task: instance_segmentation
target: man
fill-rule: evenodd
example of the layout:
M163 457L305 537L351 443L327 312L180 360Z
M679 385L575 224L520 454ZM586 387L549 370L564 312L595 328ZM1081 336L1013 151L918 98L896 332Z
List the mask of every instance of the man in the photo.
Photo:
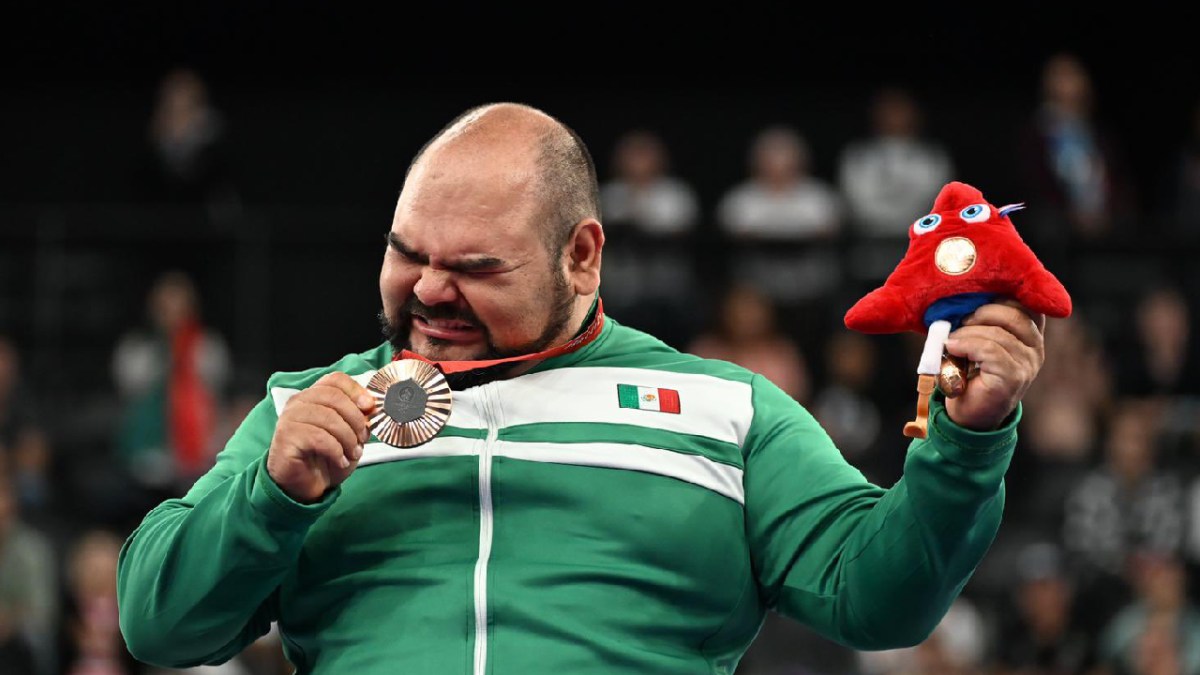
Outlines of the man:
M987 305L948 344L951 351L983 364L967 395L932 407L929 440L912 443L905 478L888 491L871 484L846 462L810 415L769 381L731 364L682 354L603 315L598 293L604 234L599 220L595 169L585 146L570 128L534 108L506 103L474 108L448 124L413 160L398 202L379 278L387 343L321 368L273 375L266 399L250 413L209 472L182 499L170 500L150 512L123 548L118 575L122 630L133 654L148 662L180 667L229 659L277 622L290 659L301 673L572 673L731 673L772 607L854 648L878 649L918 643L932 630L968 579L998 530L1021 397L1041 366L1041 323L1013 306ZM501 360L450 377L454 407L447 426L430 442L405 449L370 441L365 415L375 410L364 385L375 371L411 351L456 372L466 360Z

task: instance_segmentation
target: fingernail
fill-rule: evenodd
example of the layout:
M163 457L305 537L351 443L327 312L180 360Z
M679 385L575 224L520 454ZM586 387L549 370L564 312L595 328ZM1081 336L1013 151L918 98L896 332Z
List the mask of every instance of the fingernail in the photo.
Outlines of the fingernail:
M361 444L355 447L355 461L360 460L364 452L364 448Z
M341 468L345 469L350 467L351 461L343 455L340 462Z
M361 408L365 408L372 405L373 399L369 394L363 393L358 396L357 401L357 405Z

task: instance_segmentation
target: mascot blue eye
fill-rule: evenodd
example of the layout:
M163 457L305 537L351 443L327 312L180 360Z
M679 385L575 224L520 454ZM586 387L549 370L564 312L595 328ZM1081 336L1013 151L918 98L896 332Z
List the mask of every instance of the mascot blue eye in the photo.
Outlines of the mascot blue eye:
M959 213L962 220L968 223L974 223L986 221L990 216L990 208L985 204L975 204L965 208Z
M929 214L915 221L913 225L913 230L918 236L929 232L937 228L941 221L941 216L937 214Z

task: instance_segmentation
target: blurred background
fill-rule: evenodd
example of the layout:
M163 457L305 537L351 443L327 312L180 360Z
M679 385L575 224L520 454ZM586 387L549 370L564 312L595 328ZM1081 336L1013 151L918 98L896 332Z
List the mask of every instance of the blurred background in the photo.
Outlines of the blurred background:
M607 236L602 292L608 313L685 351L735 361L771 378L817 415L850 462L884 487L898 479L907 442L899 431L913 412L918 335L865 336L844 329L843 312L884 279L905 251L907 229L949 179L973 183L994 204L1027 203L1012 219L1019 232L1074 296L1074 316L1049 322L1046 367L1027 398L1003 526L992 550L934 636L916 649L856 654L771 615L738 675L1200 673L1200 364L1195 333L1200 274L1200 80L1184 17L1163 5L1109 10L1055 6L834 8L776 4L676 8L613 4L575 9L483 7L377 9L298 3L18 4L6 13L0 101L0 673L90 675L161 673L129 658L116 627L114 561L121 542L152 505L183 492L206 468L275 372L322 365L379 343L377 269L405 168L420 145L463 108L497 99L531 102L573 126L590 145L600 173ZM274 633L226 665L195 670L246 675L289 673Z

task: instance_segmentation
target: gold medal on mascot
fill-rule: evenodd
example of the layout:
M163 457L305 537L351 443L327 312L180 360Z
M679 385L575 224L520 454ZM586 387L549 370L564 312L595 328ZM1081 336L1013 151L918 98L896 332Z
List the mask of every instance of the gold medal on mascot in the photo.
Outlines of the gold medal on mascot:
M450 387L441 371L431 363L414 359L402 359L391 362L376 372L366 387L376 401L375 413L370 419L371 430L377 438L390 445L407 448L423 444L435 437L445 425L451 413L452 396Z

